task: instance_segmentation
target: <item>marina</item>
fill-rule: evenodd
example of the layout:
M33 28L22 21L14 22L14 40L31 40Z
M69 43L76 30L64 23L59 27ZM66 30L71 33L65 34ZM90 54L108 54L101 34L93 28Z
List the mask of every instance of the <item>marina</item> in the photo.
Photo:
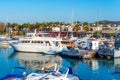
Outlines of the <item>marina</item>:
M120 80L120 14L119 6L120 4L120 0L0 0L0 8L1 12L0 17L0 80Z
M13 52L15 51L11 48L7 48L9 49L0 49L0 59L1 57L0 64L3 66L0 66L0 78L2 78L8 74L9 73L11 73L11 70L15 67L22 67L27 68L28 72L30 72L30 73L37 70L42 65L46 63L51 62L51 63L55 62L59 65L63 65L61 66L69 68L70 67L71 67L73 71L73 73L79 77L80 79L85 80L119 80L120 78L120 73L119 75L120 68L120 64L119 64L120 59L119 58L115 59L100 59L102 58L94 59L96 58L88 59L77 59L63 58L57 55L56 56L54 55L49 55L37 53L31 53L17 52Z

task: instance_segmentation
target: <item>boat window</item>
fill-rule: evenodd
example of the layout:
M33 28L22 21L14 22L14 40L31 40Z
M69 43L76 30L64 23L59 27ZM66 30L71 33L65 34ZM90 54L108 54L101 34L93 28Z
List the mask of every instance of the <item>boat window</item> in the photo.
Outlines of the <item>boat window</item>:
M59 44L57 41L55 45L58 46Z
M85 41L81 41L80 43L87 43Z
M33 43L34 43L34 41L30 42Z
M34 43L37 43L37 41L34 41Z
M36 43L36 41L32 41L31 43Z
M40 41L37 42L40 43Z
M42 37L42 35L40 34L37 36Z
M40 41L41 44L43 44L43 41Z
M76 50L77 53L79 53L79 50Z
M51 46L49 41L44 42L46 43L46 46Z
M21 43L29 43L31 41L23 40L25 41L21 41Z
M40 43L42 41L33 41L30 43Z

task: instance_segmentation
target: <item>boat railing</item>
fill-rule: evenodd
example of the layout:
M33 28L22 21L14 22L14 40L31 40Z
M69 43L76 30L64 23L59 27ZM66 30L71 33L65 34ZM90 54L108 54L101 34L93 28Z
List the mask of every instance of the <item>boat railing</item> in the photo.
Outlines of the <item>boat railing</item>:
M64 77L66 78L69 73L72 74L72 68L68 68L60 66L59 66L55 63L49 63L42 65L40 69L41 70L49 69L50 68L54 67L53 72L53 73L57 73L55 74L59 73L59 74L63 73L66 75ZM64 71L65 71L66 72L64 72Z

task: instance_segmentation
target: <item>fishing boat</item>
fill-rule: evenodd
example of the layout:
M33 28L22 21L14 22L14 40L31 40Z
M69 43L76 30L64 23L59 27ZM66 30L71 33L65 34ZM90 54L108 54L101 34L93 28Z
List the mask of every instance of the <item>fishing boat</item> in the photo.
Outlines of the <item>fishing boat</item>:
M18 38L10 38L3 35L0 35L0 49L6 49L10 47L9 43L13 43L18 41Z
M26 80L78 80L80 79L76 76L72 74L72 69L71 68L67 69L69 68L57 67L57 66L56 64L54 70L49 72L47 70L47 73L30 73L26 78ZM62 71L61 70L67 71L64 73ZM47 65L48 67L48 64Z
M100 45L100 47L97 52L99 57L110 59L111 58L119 58L120 56L120 37L118 37L113 41L104 41L104 44L102 45Z
M79 59L87 59L94 58L96 53L95 51L83 50L78 48L72 47L74 48L71 48L67 51L63 51L58 55L65 57Z
M65 46L61 43L62 39L63 38L57 37L53 37L48 33L39 33L33 32L35 33L27 33L27 35L25 37L21 38L18 39L20 40L16 43L12 43L10 44L13 48L15 51L30 52L40 52L48 54L53 54L61 52L63 49L66 50L67 50L67 47Z

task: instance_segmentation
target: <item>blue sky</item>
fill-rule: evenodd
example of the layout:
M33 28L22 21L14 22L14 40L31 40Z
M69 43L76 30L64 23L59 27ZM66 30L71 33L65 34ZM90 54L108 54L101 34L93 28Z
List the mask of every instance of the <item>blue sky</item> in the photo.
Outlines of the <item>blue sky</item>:
M93 22L99 20L115 20L120 20L120 0L0 0L0 21L5 22L7 21L13 23L24 23L28 22L32 23L37 22L57 21L68 22L77 21L75 20L82 21Z

